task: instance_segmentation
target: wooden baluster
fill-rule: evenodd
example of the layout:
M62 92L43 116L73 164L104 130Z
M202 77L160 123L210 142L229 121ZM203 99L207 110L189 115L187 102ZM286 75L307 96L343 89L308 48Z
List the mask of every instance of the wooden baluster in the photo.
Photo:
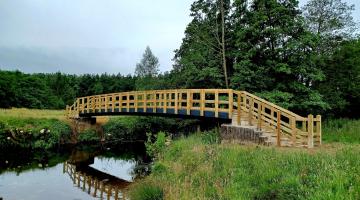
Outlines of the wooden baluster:
M87 177L84 173L83 178L83 187L82 188L84 192L86 188L86 181Z
M175 90L175 109L174 107L175 111L175 112L173 113L178 114L178 110L179 106L178 103L179 105L179 99L178 101L179 95L178 90Z
M237 124L240 125L241 125L241 113L242 115L241 110L241 94L239 91L237 94Z
M143 112L147 112L147 94L145 90L144 93L144 101L143 106L144 104L143 108Z
M100 180L96 179L94 181L95 186L94 187L93 197L96 197L97 196L97 192L99 185L99 181Z
M313 148L314 146L314 124L313 115L308 115L308 148Z
M80 172L76 175L78 175L77 180L78 181L77 186L78 187L80 188L80 177L81 179L80 175L81 176Z
M91 188L92 178L90 175L88 178L88 194L92 193L91 192Z
M100 183L100 199L103 199L103 195L105 188L104 182L102 180Z
M190 115L191 114L191 110L192 104L191 106L192 102L192 92L189 90L187 90L187 115Z
M205 106L205 90L203 89L201 89L200 96L200 116L204 116Z
M128 91L127 96L127 112L131 111L130 110L130 94Z
M293 146L296 146L296 139L297 141L296 136L297 132L296 123L296 119L297 118L294 117L290 118L291 129L292 135L292 142Z
M258 121L257 126L258 130L261 130L261 121L262 109L262 105L258 100L257 105L257 123Z
M135 92L134 95L134 100L135 112L137 112L138 108L138 92Z
M250 103L249 107L249 111L248 115L249 113L248 117L249 125L252 126L253 125L252 122L253 114L254 100L251 96L249 102Z
M281 144L281 114L280 110L277 110L277 124L276 128L277 132L277 144L280 148Z
M115 193L114 198L116 200L120 199L118 198L119 190L117 186L115 189Z
M108 186L107 195L107 200L110 200L110 198L112 194L112 189L111 185Z
M166 113L167 111L167 92L165 92L161 95L163 95L163 113Z
M319 146L322 145L322 128L321 115L317 115L316 129L318 138Z
M229 119L232 119L233 109L233 90L229 90L228 93L228 99L229 97L228 102L228 109Z
M219 92L217 89L215 92L215 117L218 118L219 116Z

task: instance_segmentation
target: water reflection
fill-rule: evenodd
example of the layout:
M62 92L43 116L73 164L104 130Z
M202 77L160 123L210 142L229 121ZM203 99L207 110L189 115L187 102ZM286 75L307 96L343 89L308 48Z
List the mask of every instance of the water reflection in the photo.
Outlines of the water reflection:
M2 157L0 151L0 198L9 199L51 199L81 199L127 199L127 187L138 178L148 173L149 167L145 164L146 158L142 152L141 147L136 147L137 153L126 151L126 154L114 154L115 151L109 151L97 150L93 151L77 150L67 153L62 153L57 157L53 155L46 155L42 157L38 155L21 160L21 156L16 157L12 160L8 157Z

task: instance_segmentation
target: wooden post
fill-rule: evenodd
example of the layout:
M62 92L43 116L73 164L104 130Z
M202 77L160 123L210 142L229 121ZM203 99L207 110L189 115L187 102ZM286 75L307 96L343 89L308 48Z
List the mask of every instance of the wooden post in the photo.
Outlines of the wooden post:
M241 125L241 92L238 92L237 95L238 99L237 97L237 124L240 125Z
M130 95L128 91L127 96L127 112L129 112L130 108Z
M154 91L154 95L153 104L153 112L156 113L157 101L157 93L158 92Z
M292 142L293 146L296 146L296 136L297 132L296 123L296 119L297 118L294 117L290 118L291 129L292 133Z
M169 93L165 92L163 94L163 113L166 113L167 109L167 94Z
M83 175L83 187L82 188L84 192L86 188L86 182L87 176L85 175Z
M115 194L114 199L116 200L120 199L118 198L119 190L117 186L115 189Z
M78 173L77 181L78 181L77 185L80 189L80 173Z
M233 90L229 90L228 95L228 99L229 97L228 101L229 105L228 104L229 108L229 118L232 119L233 109Z
M192 100L191 102L192 96L192 94L190 90L187 90L187 115L190 115L191 112L190 111L192 106L191 104Z
M179 100L178 94L179 96L178 90L175 90L175 108L173 109L175 109L174 113L177 114L178 114L178 103L179 105L178 98Z
M281 114L280 110L277 110L277 128L276 126L277 134L277 146L279 146L280 148L281 144Z
M205 104L205 90L203 89L201 89L200 96L200 116L204 116Z
M103 199L103 195L104 191L105 188L104 183L102 180L100 183L100 199Z
M218 118L219 116L219 92L217 89L215 92L215 117Z
M308 148L313 148L314 146L314 129L313 125L314 123L313 119L313 115L309 114L311 115L308 115Z
M143 108L143 112L147 112L147 95L146 91L144 91L144 95L143 106L144 104Z
M257 105L258 105L257 110L258 127L258 130L262 130L262 103L258 102Z
M93 197L96 197L97 196L97 192L99 184L99 180L97 179L95 179L95 184L94 188Z
M135 92L134 95L134 100L135 112L137 112L138 108L138 92Z
M92 181L92 177L90 175L88 178L88 194L92 193L91 192L91 187L92 183L91 185Z
M111 185L108 186L107 195L107 200L111 200L110 199L112 193L112 189Z
M253 111L254 104L254 100L251 96L249 102L250 103L249 108L249 113L248 117L249 125L252 126Z
M322 128L321 115L317 115L316 129L318 137L319 146L322 145Z
M116 102L116 97L114 93L112 96L112 112L115 112Z

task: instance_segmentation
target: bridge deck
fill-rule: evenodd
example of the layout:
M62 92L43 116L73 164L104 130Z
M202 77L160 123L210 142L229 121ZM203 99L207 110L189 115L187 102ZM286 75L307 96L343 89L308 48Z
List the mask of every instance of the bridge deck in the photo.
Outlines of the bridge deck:
M286 109L280 107L245 91L237 91L230 89L177 89L175 90L163 90L137 91L116 93L97 95L77 98L75 102L72 106L67 106L66 110L68 118L77 118L87 116L110 115L133 114L156 114L186 116L204 117L235 120L239 126L245 119L249 125L255 126L260 130L265 129L274 133L277 137L279 146L281 146L281 138L285 138L291 140L293 145L306 143L309 148L321 144L321 116L317 115L315 119L313 115L306 117L300 116Z

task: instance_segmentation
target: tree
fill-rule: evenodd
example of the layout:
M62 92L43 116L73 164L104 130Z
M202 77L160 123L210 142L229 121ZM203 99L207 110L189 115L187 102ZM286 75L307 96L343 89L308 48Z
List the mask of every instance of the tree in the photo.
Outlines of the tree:
M317 51L321 54L327 53L328 55L334 49L345 39L351 38L356 30L356 24L353 19L352 15L352 11L354 11L354 5L349 5L341 0L309 0L307 4L302 8L305 20L308 30L317 35L319 39Z
M312 83L322 79L323 75L319 69L314 64L313 59L314 37L305 28L300 13L297 0L254 0L250 6L246 6L243 1L236 1L236 10L242 10L243 14L240 19L237 17L235 22L241 25L235 25L235 30L236 38L235 42L237 50L234 67L234 73L232 77L232 88L254 92L261 96L290 109L300 112L304 110L311 111L311 109L319 108L326 109L326 105L317 91L312 89Z
M144 53L142 58L140 62L136 66L135 75L139 77L155 77L158 75L159 71L159 63L158 58L154 56L149 46L147 46Z
M188 25L185 31L185 37L179 49L175 50L175 61L174 70L176 73L180 73L179 78L183 81L184 87L192 88L193 87L228 87L229 81L229 77L232 65L230 54L232 46L224 44L231 44L232 31L230 13L231 5L229 0L196 0L191 6L191 13L190 15L193 19Z
M341 0L310 0L303 8L304 14L309 30L316 34L328 36L343 36L352 34L355 30L355 23L352 16L352 12L355 8L353 4L349 5Z

